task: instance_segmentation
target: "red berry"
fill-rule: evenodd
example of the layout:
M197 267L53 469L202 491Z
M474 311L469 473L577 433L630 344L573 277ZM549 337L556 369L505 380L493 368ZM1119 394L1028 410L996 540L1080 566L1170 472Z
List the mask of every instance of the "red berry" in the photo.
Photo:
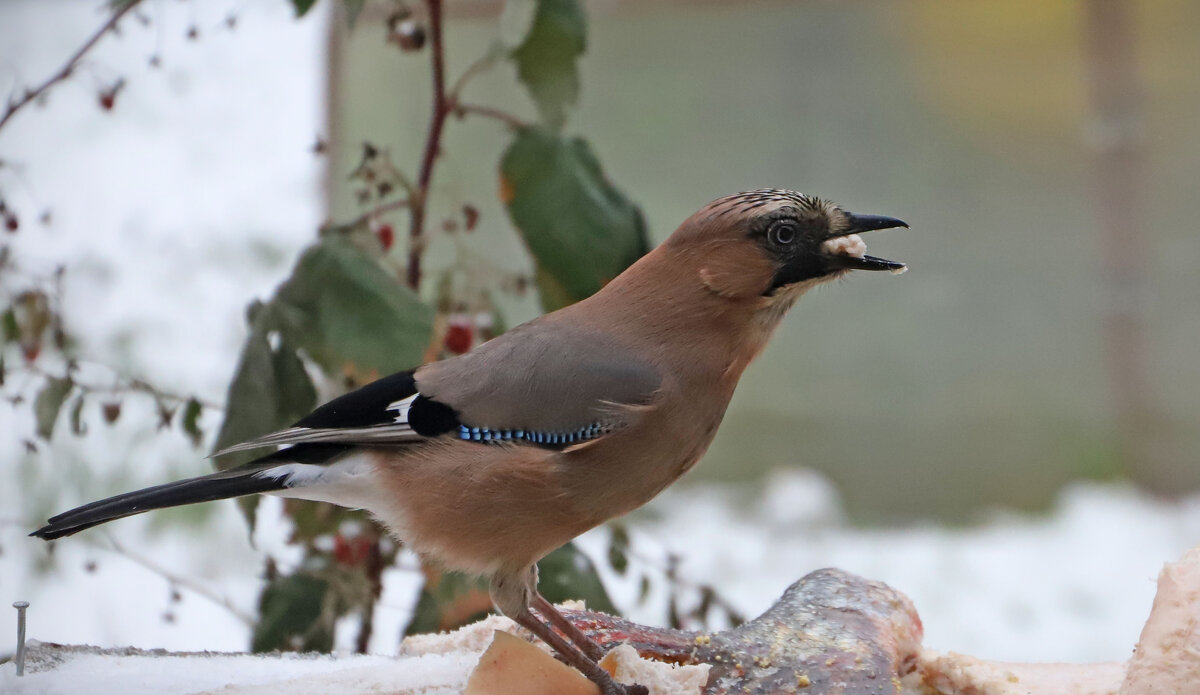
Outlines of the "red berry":
M380 226L376 232L378 238L385 251L388 251L393 246L395 239L395 235L393 227L388 224Z
M104 111L111 111L114 106L116 97L126 84L124 78L119 78L109 87L100 91L98 96L100 105Z
M109 402L103 404L102 408L103 416L106 422L107 423L111 424L117 420L120 416L121 410L121 402Z
M452 323L448 328L444 338L444 345L447 350L454 354L463 354L470 350L473 342L473 329L471 325L462 323Z
M346 566L356 566L362 564L369 553L371 544L370 539L364 536L356 536L348 539L339 533L334 540L333 558L339 563Z
M465 218L465 227L468 232L474 230L478 221L479 215L478 209L473 206L468 204L463 206L462 210Z
M14 215L10 214L5 216L4 225L5 223L5 229L10 232L16 232L19 227L19 219Z

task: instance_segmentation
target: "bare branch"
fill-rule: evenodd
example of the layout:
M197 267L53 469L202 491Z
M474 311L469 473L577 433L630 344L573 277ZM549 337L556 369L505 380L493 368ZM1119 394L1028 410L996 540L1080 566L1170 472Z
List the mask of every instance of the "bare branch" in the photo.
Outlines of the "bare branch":
M150 571L162 577L172 584L197 594L224 608L246 625L253 628L256 622L254 617L242 611L226 597L220 595L208 588L187 578L175 574L154 562L131 551L109 536L110 550L119 554Z
M515 116L497 108L473 104L459 103L455 103L452 109L455 115L461 118L467 115L476 115L489 118L503 122L511 128L516 130L530 125Z
M427 0L429 17L433 91L432 115L418 176L416 194L412 200L409 235L410 243L406 281L408 286L414 290L419 289L421 274L421 258L425 244L421 243L423 237L429 189L435 163L439 153L441 136L445 121L450 111L445 89L443 32L442 27L442 0Z
M59 70L34 89L26 89L22 97L16 100L10 100L0 121L0 129L21 109L42 96L48 89L71 76L80 60L87 54L102 37L113 29L122 17L139 4L141 0L130 0L114 12L112 16L73 54Z
M479 74L494 66L505 53L496 46L467 67L447 92L448 99L457 102L469 81Z
M375 218L387 213L410 206L410 199L404 198L381 204L363 213L349 222L342 225L337 225L338 228L347 229L351 229L364 224Z
M219 411L224 410L224 405L194 396L185 395L164 390L140 378L122 375L117 369L99 362L82 363L77 360L71 360L70 364L76 367L83 363L112 372L115 377L115 383L110 386L103 386L79 380L74 368L69 368L68 373L74 386L89 394L118 396L131 392L142 393L150 396L157 401L165 401L181 405L193 399L204 408ZM35 363L28 363L12 368L46 378L63 378L59 375L52 373Z

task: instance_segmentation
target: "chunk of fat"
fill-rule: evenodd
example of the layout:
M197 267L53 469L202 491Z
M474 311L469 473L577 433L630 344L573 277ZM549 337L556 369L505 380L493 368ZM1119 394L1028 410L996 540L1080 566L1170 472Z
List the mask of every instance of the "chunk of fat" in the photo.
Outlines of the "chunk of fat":
M858 234L851 234L849 235L836 237L826 240L822 245L822 250L831 255L841 255L862 258L866 253L866 244Z
M1172 693L1193 695L1200 694L1200 545L1186 553L1180 561L1166 564L1159 575L1157 592L1151 611L1128 665L1120 695L1161 695Z
M960 654L927 651L922 654L920 668L906 682L904 693L928 693L927 687L941 695L1113 695L1119 687L1125 671L1122 663L1071 664L1057 663L1015 663L987 661Z
M1186 553L1179 561L1165 565L1159 577L1156 598L1132 657L1127 664L1115 663L1076 664L991 662L956 653L922 652L920 669L905 679L904 694L933 692L942 695L1200 695L1200 545Z

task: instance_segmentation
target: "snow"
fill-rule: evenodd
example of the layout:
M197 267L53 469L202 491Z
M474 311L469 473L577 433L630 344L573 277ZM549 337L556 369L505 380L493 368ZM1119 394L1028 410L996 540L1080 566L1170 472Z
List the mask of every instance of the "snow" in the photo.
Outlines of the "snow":
M1172 503L1156 499L1129 486L1077 483L1066 489L1051 512L1039 517L996 512L990 521L973 527L953 528L927 524L904 528L855 528L841 518L835 490L815 473L780 472L759 492L699 487L670 489L651 506L659 518L637 524L631 531L633 546L653 566L665 566L667 552L681 556L680 575L713 586L750 617L762 612L793 581L814 568L832 566L888 583L912 598L925 626L925 647L1003 661L1125 661L1150 611L1160 568L1200 541L1200 495ZM637 605L638 576L606 577L617 601L636 620L662 622L662 596L656 593L644 608ZM595 532L584 537L585 548L595 557L604 557L606 536Z
M146 29L130 20L119 38L106 38L75 79L54 89L46 107L26 109L0 133L0 187L23 215L23 231L12 238L19 258L40 273L66 262L65 311L82 340L79 351L167 388L220 403L244 335L242 311L249 299L268 295L321 221L321 162L308 150L322 128L324 15L295 21L286 2L146 3L155 23ZM1119 661L1127 658L1150 607L1160 566L1200 540L1200 497L1164 503L1123 485L1076 484L1065 491L1053 511L1039 517L996 512L988 522L969 527L856 528L844 519L835 491L814 473L781 472L762 489L674 488L631 521L635 558L628 575L607 577L619 605L637 621L665 623L663 582L657 580L647 601L638 603L638 580L643 573L659 579L668 552L682 557L681 576L714 586L749 616L762 611L794 580L817 567L834 566L889 583L913 598L926 626L926 646L1000 660ZM273 555L285 569L298 561L275 499L262 504L255 538L249 539L235 504L221 501L197 511L140 516L48 546L24 535L46 514L107 494L208 471L208 464L181 435L145 432L155 413L149 400L130 398L117 425L107 428L90 409L86 438L63 434L31 456L17 444L33 430L27 407L0 406L0 471L0 654L12 652L16 638L3 616L12 600L29 600L29 637L59 643L193 650L245 650L250 629L239 616L254 614L264 554ZM0 2L0 89L41 80L100 23L99 2ZM394 655L420 579L409 556L386 573L371 652ZM144 691L123 683L120 692L183 692L162 684L178 677L196 689L217 688L232 668L253 683L256 671L237 656L198 658L187 675L147 672ZM366 657L338 662L287 657L272 664L295 676L375 663ZM79 679L34 692L106 692L82 655L70 663ZM96 106L96 89L121 75L129 82L109 115ZM609 533L601 528L580 541L595 558L605 557ZM37 382L13 379L5 388L29 396ZM355 624L339 624L338 646L351 645ZM54 210L48 228L35 223L38 211ZM237 29L223 28L225 15L237 10ZM201 28L199 41L183 38L192 23ZM157 71L145 63L155 52L163 58ZM217 414L208 413L202 424L211 432Z
M0 191L22 218L21 232L6 237L26 274L0 276L4 291L20 290L30 275L48 275L59 262L67 265L63 302L67 325L80 338L79 353L174 391L221 403L244 336L245 304L272 291L322 221L322 162L310 149L323 128L324 10L297 22L287 2L248 3L220 0L202 3L143 3L149 27L127 16L118 35L105 37L70 80L52 88L44 107L28 106L0 130ZM24 535L49 514L103 495L209 471L209 463L181 435L153 433L154 407L148 398L130 397L115 427L102 424L96 403L86 409L87 437L71 437L61 422L53 444L30 456L20 443L34 431L29 408L0 401L0 496L0 601L30 600L31 636L64 642L188 649L239 650L246 646L247 628L237 617L187 590L172 603L172 582L107 549L106 531L59 543L54 553ZM122 546L231 601L243 613L254 613L263 551L253 548L232 502L174 516L204 527L203 535L149 519L128 521L110 531ZM44 80L104 21L106 3L93 0L47 3L34 0L0 2L0 95ZM110 113L98 108L97 91L121 77L127 81ZM11 374L3 394L33 397L39 379ZM265 515L261 544L278 547L277 504ZM83 377L102 387L113 380L107 370L85 369ZM15 631L0 630L0 653L12 652ZM220 416L209 410L200 424L211 434ZM53 212L49 226L36 221L45 208ZM234 30L224 24L230 12L239 17ZM149 56L160 55L161 68L148 66ZM195 41L185 38L191 25L200 33Z
M398 692L419 687L425 692L459 692L479 655L466 652L437 655L412 656L401 659L376 656L342 656L281 654L260 657L243 654L164 654L148 652L108 652L81 650L58 654L52 667L45 670L29 670L22 678L15 677L11 663L0 668L0 690L11 695L72 695L76 693L120 693L124 695L147 695L199 693L215 691L231 695L287 692L291 695L320 695L334 691L344 693L371 692Z
M321 163L310 148L323 129L323 15L295 22L287 2L243 3L229 1L191 4L150 3L140 10L153 20L148 27L127 16L118 35L105 37L72 79L51 89L44 108L26 107L0 133L0 155L13 170L0 170L0 184L9 205L23 212L22 232L10 238L22 263L44 271L63 261L68 265L66 306L68 325L85 339L80 353L135 366L141 375L164 388L195 389L220 402L231 368L230 356L242 341L242 310L251 298L270 292L298 249L314 237L322 216ZM19 0L0 7L0 91L42 81L103 21L102 4L91 0L53 3ZM97 91L120 77L127 81L109 114L97 105ZM43 228L35 219L44 208L53 211L52 224ZM237 12L236 29L224 26L225 16ZM184 38L190 25L200 31L195 41ZM146 60L157 53L162 67L152 69Z

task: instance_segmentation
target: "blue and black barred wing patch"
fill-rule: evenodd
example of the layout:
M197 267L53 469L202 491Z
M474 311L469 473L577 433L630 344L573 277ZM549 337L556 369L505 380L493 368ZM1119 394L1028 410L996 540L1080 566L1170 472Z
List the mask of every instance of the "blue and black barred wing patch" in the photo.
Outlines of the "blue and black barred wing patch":
M614 429L613 425L597 422L574 430L549 432L521 429L494 429L486 427L474 427L460 424L454 432L458 438L467 441L524 443L533 444L547 448L563 448L600 437Z

